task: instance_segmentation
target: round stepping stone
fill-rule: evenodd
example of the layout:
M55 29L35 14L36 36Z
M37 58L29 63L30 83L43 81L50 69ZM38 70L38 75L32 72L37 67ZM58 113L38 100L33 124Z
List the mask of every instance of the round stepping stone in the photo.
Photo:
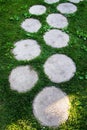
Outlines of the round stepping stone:
M28 66L23 66L17 67L11 71L11 73L9 77L10 86L12 90L15 90L19 92L25 92L29 91L32 87L34 87L38 80L38 75L36 71L35 70L34 71L32 67L27 65Z
M59 28L60 29L64 28L68 26L68 23L67 18L62 15L58 13L54 13L49 15L48 15L47 19L46 19L48 24L53 27L55 28Z
M33 112L38 121L42 124L42 125L51 127L58 126L63 123L68 119L68 115L69 115L68 111L70 107L69 99L67 95L61 90L60 89L53 86L49 87L47 87L42 90L36 97L34 100L33 105Z
M51 4L58 2L60 1L58 0L44 0L46 3Z
M55 83L59 83L63 82L68 81L73 77L76 71L76 67L74 61L73 63L72 59L65 55L61 54L55 54L53 55L47 59L46 63L44 65L44 70L46 74L51 81Z
M47 45L49 45L54 48L59 48L67 46L69 41L69 37L68 34L65 33L61 31L56 29L53 29L45 33L44 37L43 35L45 41Z
M40 47L37 42L37 41L30 39L26 39L28 40L22 40L15 43L15 47L12 51L12 53L13 53L15 58L18 60L31 60L35 58L40 55L41 51Z
M67 0L73 3L78 3L82 0Z
M29 10L30 13L36 15L41 15L45 13L46 11L46 7L42 5L36 5L32 6Z
M77 7L71 3L66 2L68 3L63 3L58 5L57 7L57 11L58 9L61 13L68 14L75 13L77 11Z
M41 28L41 24L39 20L32 18L28 18L30 19L26 19L23 23L22 21L21 27L26 31L31 33L35 33L39 31L38 30Z

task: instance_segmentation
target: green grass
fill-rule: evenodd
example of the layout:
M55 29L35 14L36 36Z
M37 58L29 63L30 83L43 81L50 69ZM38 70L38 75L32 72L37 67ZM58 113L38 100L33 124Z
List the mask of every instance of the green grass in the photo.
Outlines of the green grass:
M33 114L32 108L32 104L33 100L38 92L39 92L46 86L50 86L54 85L57 87L59 87L68 94L71 104L70 115L68 121L60 126L61 127L54 129L57 130L86 130L87 128L87 1L85 0L81 3L77 4L78 10L75 14L71 15L66 15L67 19L68 17L69 24L68 28L63 30L68 33L69 33L70 39L69 46L66 47L61 49L54 49L49 46L46 45L43 40L43 33L50 29L50 28L47 24L45 19L48 14L54 12L58 12L56 9L57 4L52 5L48 5L41 0L7 0L0 0L0 130L53 130L53 128L50 128L41 126L35 118ZM43 65L47 58L53 54L55 54L56 53L61 53L65 54L73 59L76 64L77 70L75 76L69 81L64 83L58 84L52 83L47 77L44 73L43 69ZM12 69L21 65L32 65L38 73L39 75L39 80L36 86L30 91L29 92L20 94L15 91L12 91L9 84L8 79L10 73ZM42 51L41 55L35 59L31 61L24 61L26 62L16 60L11 53L11 49L14 47L13 43L22 39L26 39L28 38L32 38L36 40L37 40L41 47ZM21 22L28 17L34 17L39 19L43 25L39 32L35 34L31 34L24 31L20 26ZM42 16L34 16L29 14L28 11L29 7L35 4L42 4L46 6L47 8L47 13ZM60 3L64 1L67 1L65 0L60 0Z

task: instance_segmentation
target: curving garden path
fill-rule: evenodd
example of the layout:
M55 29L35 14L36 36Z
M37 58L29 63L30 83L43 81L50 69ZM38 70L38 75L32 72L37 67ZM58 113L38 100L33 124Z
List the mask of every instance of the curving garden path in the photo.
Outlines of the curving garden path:
M33 114L42 125L51 127L58 126L67 120L69 115L70 103L69 99L67 95L67 94L57 87L53 86L46 86L35 98L33 102ZM68 19L62 14L71 14L76 12L77 10L77 6L72 3L78 3L81 1L79 0L69 0L69 2L62 3L58 4L58 2L56 8L58 10L58 14L56 11L56 13L48 14L46 20L49 26L53 28L46 32L45 31L43 37L44 43L52 47L53 48L60 48L68 46L69 41L70 39L68 34L61 30L64 28L68 27L69 23L68 24ZM61 54L56 53L48 58L44 64L43 66L44 70L44 72L48 77L51 82L57 83L66 82L70 80L75 74L76 70L76 66L73 60L69 57L67 55ZM37 72L29 65L25 65L27 66L19 66L12 70L9 76L10 88L19 92L26 92L32 89L38 81L39 77ZM36 40L30 39L24 39L26 40L22 40L15 43L15 47L13 48L12 52L14 56L17 60L23 60L21 61L27 60L31 60L39 56L42 50L39 44ZM42 26L41 22L33 17L34 18L29 18L24 20L21 24L21 27L26 31L30 33L37 33ZM39 16L44 14L47 10L45 6L41 5L35 5L29 8L29 12L30 14L39 15ZM50 5L55 3L60 1L58 0L44 0L44 2Z

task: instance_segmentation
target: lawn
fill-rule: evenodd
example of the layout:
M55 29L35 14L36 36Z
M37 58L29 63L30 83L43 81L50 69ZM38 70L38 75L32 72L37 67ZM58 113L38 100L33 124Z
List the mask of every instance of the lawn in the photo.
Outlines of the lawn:
M43 34L48 30L52 28L46 23L46 18L50 13L54 13L59 12L55 9L58 4L58 3L50 5L46 4L43 0L8 0L0 0L0 130L52 130L55 128L51 128L40 125L40 124L34 116L33 113L32 103L36 95L46 86L55 86L60 88L65 92L66 92L69 97L71 105L70 112L68 120L57 128L54 129L57 130L86 130L87 128L87 0L82 1L76 5L78 8L77 12L73 14L69 15L64 15L68 18L69 23L68 27L63 29L63 31L70 35L70 39L69 44L67 47L61 48L53 48L45 44L44 40L43 39ZM72 58L76 65L76 71L75 75L72 79L67 82L61 83L55 83L51 82L47 76L45 74L43 70L43 65L49 56L50 56L57 53L60 54L64 54ZM13 68L14 68L21 65L30 65L37 71L39 76L39 80L38 82L32 90L25 93L19 93L10 89L10 85L8 79L9 75ZM12 48L14 48L14 43L22 39L33 39L37 40L40 46L42 51L40 55L36 58L30 61L18 61L16 60L11 52ZM23 30L20 25L27 18L29 18L32 17L39 19L41 21L42 25L41 29L36 33L29 33ZM29 14L28 10L31 6L37 4L41 4L47 7L47 10L45 14L40 16L36 16L31 14ZM60 0L60 3L65 2L67 1L65 0Z

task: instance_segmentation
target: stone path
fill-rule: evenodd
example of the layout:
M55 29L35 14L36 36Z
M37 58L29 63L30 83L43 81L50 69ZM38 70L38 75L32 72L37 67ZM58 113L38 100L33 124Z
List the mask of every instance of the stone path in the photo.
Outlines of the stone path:
M43 1L49 4L52 4L60 1L58 0L45 0Z
M73 4L66 2L68 3L63 3L58 5L57 7L57 11L58 10L62 13L67 14L71 14L77 11L77 7Z
M27 65L28 66L21 66L17 67L14 69L12 71L9 77L10 86L12 90L17 90L19 92L25 92L29 91L32 87L34 87L38 80L38 75L36 71L35 70L34 71L32 67Z
M46 19L47 23L52 27L55 28L59 28L60 29L64 28L68 26L68 21L66 17L58 13L52 13L54 14L49 14L47 18Z
M61 48L67 46L68 46L69 39L69 35L62 31L57 29L51 29L51 30L45 33L43 37L45 42L46 42L46 44L54 48Z
M78 3L82 0L67 0L73 3Z
M47 126L53 127L54 126L60 125L60 124L68 119L68 110L70 105L69 103L69 99L67 95L62 91L60 89L53 86L49 86L51 87L45 87L35 98L33 104L33 110L35 117L39 120L42 125Z
M17 42L13 45L15 45L15 47L12 51L12 53L13 53L15 58L18 60L31 60L35 58L40 55L41 51L40 47L37 42L37 41L30 39L25 39L27 40L22 40Z
M72 61L72 59L67 56L63 54L55 54L53 55L47 59L46 63L44 65L44 70L47 75L52 82L59 83L63 82L68 81L74 76L74 74L76 71L75 63Z
M46 7L42 5L35 5L31 7L30 6L29 13L36 15L41 15L45 13L46 11Z
M68 119L70 106L70 102L68 97L67 94L57 87L53 86L48 86L43 89L35 98L33 102L33 113L38 121L43 125L46 126L52 127L56 126L57 127ZM60 48L68 46L69 40L69 35L58 29L64 29L62 28L68 27L68 19L62 14L69 14L74 13L77 11L77 7L72 3L78 3L81 1L79 0L68 0L69 2L57 4L56 8L60 13L54 12L56 13L48 14L46 21L53 29L49 30L48 32L44 32L43 39L45 43L53 48ZM58 54L58 53L49 57L46 61L43 66L44 70L44 72L48 77L51 82L58 83L66 82L70 80L74 75L76 71L76 66L73 60L68 56L63 54ZM20 66L13 69L10 74L9 77L10 88L13 90L17 91L20 93L26 92L32 89L38 81L39 79L38 74L31 65L27 65L25 66ZM22 61L28 60L28 61L33 59L40 55L41 51L41 48L39 44L36 40L30 39L26 39L17 42L14 44L15 46L12 52L14 56L17 60L24 60ZM26 19L21 23L21 27L26 31L30 33L37 33L41 27L42 26L41 22L33 17ZM45 11L47 10L45 6L41 5L33 5L33 6L29 8L29 13L36 15L42 15L47 12ZM59 2L59 0L44 0L45 4L53 4Z
M22 28L26 31L31 33L35 33L39 31L38 30L41 28L41 24L39 20L32 18L28 18L30 19L26 19L21 25Z

